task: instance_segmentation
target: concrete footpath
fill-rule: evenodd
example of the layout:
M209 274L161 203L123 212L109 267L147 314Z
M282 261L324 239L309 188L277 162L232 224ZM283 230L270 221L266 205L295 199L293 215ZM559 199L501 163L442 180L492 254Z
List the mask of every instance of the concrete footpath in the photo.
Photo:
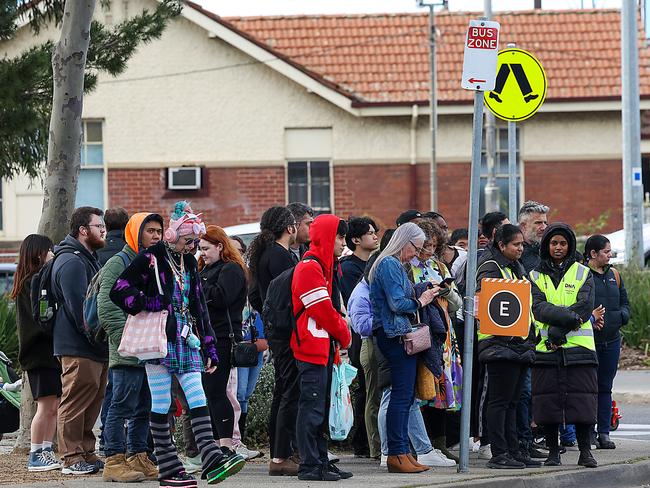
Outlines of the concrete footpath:
M647 405L650 409L650 368L643 370L619 370L614 380L613 393L613 399L620 403L624 403L636 405Z
M414 475L388 474L385 468L379 468L378 462L365 459L356 459L350 456L341 456L340 467L354 472L354 478L338 482L339 487L405 488L424 487L459 487L464 486L494 488L541 488L572 487L607 488L614 486L618 488L648 486L650 482L650 441L619 440L617 449L610 451L593 450L599 465L595 470L576 466L578 451L571 450L562 456L563 467L518 470L492 470L485 467L485 461L479 461L474 453L470 455L471 464L469 473L459 474L455 468L437 468L425 473ZM290 486L305 487L323 484L302 482L290 477L272 478L267 475L267 461L251 462L237 475L224 482L223 488L248 488L264 486L283 488ZM117 483L105 484L99 475L45 482L30 482L29 486L40 488L69 487L117 488L123 485ZM151 488L159 485L154 481L138 484L124 484L124 488L136 486ZM27 484L5 484L2 486L27 486ZM198 486L208 486L204 480Z

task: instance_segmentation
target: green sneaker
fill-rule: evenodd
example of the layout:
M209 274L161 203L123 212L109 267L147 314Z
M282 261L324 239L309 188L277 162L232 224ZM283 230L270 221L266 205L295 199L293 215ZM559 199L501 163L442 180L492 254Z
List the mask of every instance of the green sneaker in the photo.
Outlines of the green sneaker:
M215 468L208 471L206 477L209 484L216 484L239 472L244 466L246 462L242 456L233 452L232 454L224 456L224 458L219 462Z

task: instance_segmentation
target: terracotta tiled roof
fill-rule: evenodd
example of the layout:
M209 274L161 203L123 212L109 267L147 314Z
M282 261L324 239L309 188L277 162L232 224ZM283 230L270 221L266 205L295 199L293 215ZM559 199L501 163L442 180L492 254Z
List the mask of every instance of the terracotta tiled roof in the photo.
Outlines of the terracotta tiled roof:
M396 104L427 103L429 96L428 16L424 14L373 14L357 15L215 18L239 30L274 52L285 56L289 61L353 99L356 104ZM597 9L552 11L540 10L498 13L495 17L501 24L501 49L511 42L534 54L544 66L548 79L547 100L567 101L591 99L612 99L620 97L620 10ZM437 42L438 96L439 103L460 103L472 101L472 94L460 88L464 39L469 20L478 17L478 13L443 12L436 14ZM639 25L640 80L641 96L650 96L650 54Z

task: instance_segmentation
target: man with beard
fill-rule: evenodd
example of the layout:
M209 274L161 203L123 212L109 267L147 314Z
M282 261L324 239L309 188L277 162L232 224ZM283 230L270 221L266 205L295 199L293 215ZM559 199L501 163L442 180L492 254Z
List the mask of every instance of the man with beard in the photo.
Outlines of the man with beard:
M528 201L523 204L518 213L518 221L524 237L524 251L520 259L527 273L533 270L540 262L539 249L539 244L544 233L547 227L547 215L549 211L549 207L536 201Z
M71 218L71 232L55 249L55 256L52 271L51 289L58 306L53 331L54 355L58 357L62 366L62 392L58 413L57 427L60 453L64 465L62 474L88 474L96 472L103 468L103 463L95 454L95 437L92 430L100 411L107 381L108 357L107 345L91 344L84 333L83 304L88 284L100 268L96 251L104 246L105 227L102 210L92 207L80 207L75 210Z
M518 221L524 237L524 249L520 260L527 274L536 268L540 262L540 245L541 239L547 227L547 215L550 207L535 201L526 201L518 211ZM523 388L517 408L517 433L521 449L528 452L532 458L541 459L546 456L533 446L533 435L531 427L532 420L532 398L531 369L527 367Z

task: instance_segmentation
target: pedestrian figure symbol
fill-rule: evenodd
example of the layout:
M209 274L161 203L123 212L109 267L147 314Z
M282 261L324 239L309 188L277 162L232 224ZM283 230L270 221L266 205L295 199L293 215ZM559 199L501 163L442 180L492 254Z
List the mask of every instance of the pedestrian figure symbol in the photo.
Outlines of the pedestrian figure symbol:
M524 120L533 115L543 103L546 93L547 82L544 70L538 60L528 52L520 49L511 48L499 52L495 90L485 93L485 102L489 109L499 118L510 121L517 121Z

